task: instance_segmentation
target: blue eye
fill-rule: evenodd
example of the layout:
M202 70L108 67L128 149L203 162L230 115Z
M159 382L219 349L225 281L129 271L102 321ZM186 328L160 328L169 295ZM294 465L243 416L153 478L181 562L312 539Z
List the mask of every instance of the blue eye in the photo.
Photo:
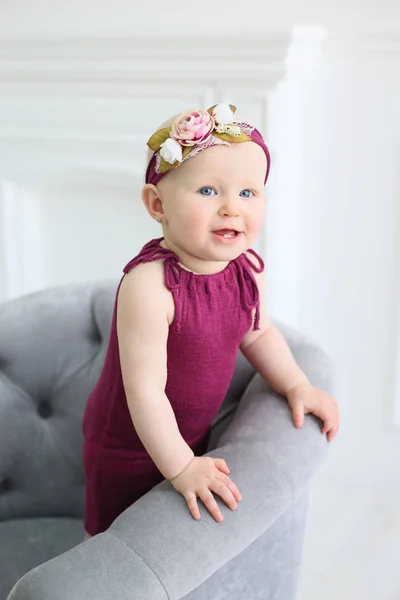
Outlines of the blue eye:
M247 198L249 198L253 196L254 195L252 191L248 189L244 189L246 190L242 190L239 195L242 197Z
M204 195L205 196L210 196L215 195L215 191L213 188L209 187L204 187L199 190L200 194Z

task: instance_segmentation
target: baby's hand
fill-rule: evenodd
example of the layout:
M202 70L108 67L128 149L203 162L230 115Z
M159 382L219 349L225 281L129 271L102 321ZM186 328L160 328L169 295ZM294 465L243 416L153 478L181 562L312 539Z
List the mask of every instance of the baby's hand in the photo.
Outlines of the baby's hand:
M337 401L322 390L314 387L310 383L305 383L297 386L288 392L287 396L289 405L292 411L293 420L295 427L302 427L304 420L304 415L310 413L314 414L323 422L322 433L327 434L327 438L330 443L337 434L339 427L339 411Z
M184 496L190 512L195 520L200 520L200 512L198 507L197 498L201 499L209 511L218 522L223 521L223 516L214 498L213 493L219 495L232 510L236 510L238 506L237 502L241 500L241 495L236 486L227 475L230 471L226 463L223 459L207 457L194 457L187 467L178 475L171 482L175 489Z

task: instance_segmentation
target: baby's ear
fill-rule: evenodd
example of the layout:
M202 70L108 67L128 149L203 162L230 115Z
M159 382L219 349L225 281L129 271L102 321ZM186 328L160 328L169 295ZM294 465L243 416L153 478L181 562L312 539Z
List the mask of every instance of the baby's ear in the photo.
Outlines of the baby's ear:
M158 187L152 184L145 184L142 190L142 200L149 214L152 218L156 220L160 220L164 215L161 197Z

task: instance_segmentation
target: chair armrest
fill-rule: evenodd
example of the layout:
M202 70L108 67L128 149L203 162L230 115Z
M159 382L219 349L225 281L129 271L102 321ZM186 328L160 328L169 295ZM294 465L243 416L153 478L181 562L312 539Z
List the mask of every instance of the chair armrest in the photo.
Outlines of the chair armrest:
M189 514L183 497L176 493L168 482L162 482L123 513L106 532L39 567L23 578L14 589L9 600L55 600L76 600L83 597L105 600L145 599L158 600L178 600L195 588L267 530L288 508L305 489L326 454L328 443L321 433L319 421L311 416L307 416L303 427L298 430L294 428L286 400L272 391L259 375L255 375L244 395L234 419L220 441L219 448L208 454L225 458L231 469L231 475L244 497L235 513L219 502L225 518L224 523L216 523L203 508L201 521L195 522ZM281 329L287 339L298 362L314 384L328 391L332 392L332 375L329 361L324 353L300 334L282 325Z

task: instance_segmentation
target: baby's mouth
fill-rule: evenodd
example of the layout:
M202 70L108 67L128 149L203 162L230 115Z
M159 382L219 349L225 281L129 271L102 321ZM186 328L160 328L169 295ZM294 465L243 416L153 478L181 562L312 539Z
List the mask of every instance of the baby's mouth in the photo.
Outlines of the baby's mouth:
M222 229L220 230L215 230L213 233L226 239L237 237L238 234L241 233L235 230L227 229Z

